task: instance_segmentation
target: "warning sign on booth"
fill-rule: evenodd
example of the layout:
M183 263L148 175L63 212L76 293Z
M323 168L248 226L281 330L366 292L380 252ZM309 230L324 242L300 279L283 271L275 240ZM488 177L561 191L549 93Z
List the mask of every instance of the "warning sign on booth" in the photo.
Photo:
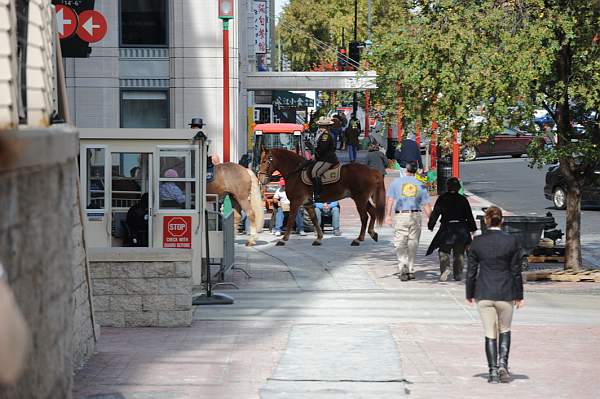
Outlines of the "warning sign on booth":
M191 230L192 222L192 216L165 216L163 220L163 248L182 248L187 249L191 248L192 238Z

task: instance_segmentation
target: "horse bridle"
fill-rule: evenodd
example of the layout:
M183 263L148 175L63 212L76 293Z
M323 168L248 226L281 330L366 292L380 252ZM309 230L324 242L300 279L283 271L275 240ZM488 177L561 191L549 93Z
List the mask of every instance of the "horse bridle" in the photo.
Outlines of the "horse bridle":
M263 180L260 175L264 175L266 177L268 176L268 172L264 172L259 169L257 175L259 182L260 187L264 186ZM270 167L273 160L272 155L269 154L266 165L266 169L269 170Z

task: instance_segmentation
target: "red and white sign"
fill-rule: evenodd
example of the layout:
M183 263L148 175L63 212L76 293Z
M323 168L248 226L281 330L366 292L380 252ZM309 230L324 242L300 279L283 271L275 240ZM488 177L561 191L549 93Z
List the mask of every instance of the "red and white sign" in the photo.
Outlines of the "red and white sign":
M82 12L79 16L79 25L77 30L77 34L82 40L91 43L99 42L106 34L107 30L107 21L101 13L93 10L89 10Z
M192 216L165 216L163 220L163 248L191 248L192 240L192 236L191 232L192 228Z
M56 16L57 28L59 39L64 39L69 37L73 35L77 29L77 15L73 9L64 5L60 4L56 6Z

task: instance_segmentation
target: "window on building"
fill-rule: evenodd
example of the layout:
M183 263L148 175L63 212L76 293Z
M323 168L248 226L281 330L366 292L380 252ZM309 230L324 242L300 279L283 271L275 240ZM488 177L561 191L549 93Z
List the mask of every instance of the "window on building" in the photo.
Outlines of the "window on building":
M123 90L121 93L121 122L120 124L122 128L169 128L169 108L167 90L161 90L157 91L151 90Z
M164 46L168 45L167 13L167 0L121 0L121 46Z

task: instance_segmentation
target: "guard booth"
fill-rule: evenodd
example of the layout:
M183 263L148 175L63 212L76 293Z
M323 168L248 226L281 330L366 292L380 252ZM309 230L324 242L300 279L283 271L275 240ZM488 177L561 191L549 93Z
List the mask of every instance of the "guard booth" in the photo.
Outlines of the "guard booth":
M196 130L188 129L80 129L80 167L81 195L87 246L93 248L145 247L159 249L191 249L193 253L192 274L194 285L201 285L201 262L204 252L204 211L206 207L206 186L207 150L208 144L203 137L195 139ZM147 231L140 231L128 223L127 214L131 208L143 206L146 200L148 205L147 220Z

